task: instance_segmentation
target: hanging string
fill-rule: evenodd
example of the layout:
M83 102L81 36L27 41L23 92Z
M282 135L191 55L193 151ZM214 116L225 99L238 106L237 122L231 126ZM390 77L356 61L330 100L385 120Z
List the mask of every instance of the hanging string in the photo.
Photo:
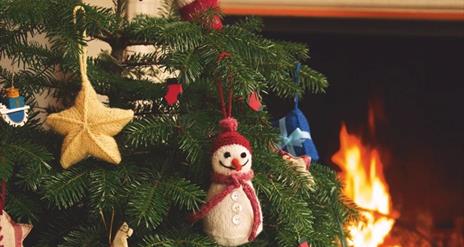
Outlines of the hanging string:
M14 90L14 84L16 72L15 73L16 68L15 70L15 64L12 60L11 65L11 74L12 72L11 80L11 84L10 88L13 88Z
M11 88L14 88L14 83L15 73L13 72L11 80Z
M301 63L298 62L296 65L295 71L293 77L293 81L298 85L300 81ZM296 109L298 108L299 98L297 94L295 94L294 101L294 108Z
M112 212L110 224L109 233L109 243L111 244L113 239L112 236L113 227L115 215L115 211L114 208L112 208Z
M86 46L80 43L78 44L79 52L79 61L80 71L81 77L83 82L88 80L87 73L87 50ZM73 22L76 27L77 27L77 14L80 10L83 14L85 14L85 10L83 6L79 5L73 9ZM82 40L86 40L87 37L87 33L85 29L84 29L81 36Z
M231 117L232 113L232 107L233 89L231 83L230 85L230 80L228 80L229 82L228 89L229 87L228 96L228 104L226 105L225 101L223 85L221 80L218 80L217 85L217 87L219 98L221 110L224 116L224 118L228 118ZM219 62L230 56L230 53L226 52L221 52L218 57L218 62Z

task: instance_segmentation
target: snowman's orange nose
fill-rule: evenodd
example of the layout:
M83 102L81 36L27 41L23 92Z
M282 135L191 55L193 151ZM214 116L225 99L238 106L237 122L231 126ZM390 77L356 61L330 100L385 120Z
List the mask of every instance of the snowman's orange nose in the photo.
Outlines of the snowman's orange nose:
M241 165L239 160L234 158L231 162L233 166L234 166L236 171L240 171L242 169L242 165Z

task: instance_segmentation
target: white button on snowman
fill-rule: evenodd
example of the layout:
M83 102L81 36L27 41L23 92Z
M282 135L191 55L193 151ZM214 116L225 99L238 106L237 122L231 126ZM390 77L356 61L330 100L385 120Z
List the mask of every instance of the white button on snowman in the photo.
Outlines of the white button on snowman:
M251 146L248 140L236 131L237 123L235 119L228 118L221 121L220 125L223 127L223 131L218 135L213 144L212 167L213 172L212 183L209 189L207 199L208 203L203 206L197 214L198 218L204 216L204 230L209 235L220 245L225 246L239 246L253 240L262 230L262 216L260 204L254 190L251 180L253 178Z

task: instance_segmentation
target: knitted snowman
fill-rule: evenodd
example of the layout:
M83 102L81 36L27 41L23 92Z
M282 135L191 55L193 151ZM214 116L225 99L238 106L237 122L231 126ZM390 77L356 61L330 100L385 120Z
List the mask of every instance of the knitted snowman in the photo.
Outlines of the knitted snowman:
M262 230L262 216L260 204L257 197L251 180L254 176L251 168L252 164L252 150L249 141L243 136L237 132L237 121L230 117L220 121L222 132L218 135L213 144L212 154L212 167L213 171L212 182L207 195L207 203L203 205L201 209L192 216L192 220L194 221L204 218L203 226L205 232L209 235L219 244L223 246L239 246L253 240Z

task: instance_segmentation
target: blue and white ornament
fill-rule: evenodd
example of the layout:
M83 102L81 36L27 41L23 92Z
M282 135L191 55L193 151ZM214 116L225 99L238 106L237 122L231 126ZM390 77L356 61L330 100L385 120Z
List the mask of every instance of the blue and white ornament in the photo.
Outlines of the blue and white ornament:
M27 122L28 118L28 110L31 108L27 105L25 105L25 100L23 96L20 96L19 90L15 87L11 87L6 90L6 97L5 104L0 103L0 112L1 116L5 122L14 127L22 126Z
M297 157L306 155L310 156L312 161L316 161L319 160L319 156L317 150L310 133L311 132L309 124L307 119L303 113L298 107L298 102L299 100L297 96L295 96L294 103L294 109L285 116L278 121L278 126L280 130L281 137L281 141L279 147L283 150ZM297 63L294 79L295 83L299 83L299 75L301 68L301 64Z

